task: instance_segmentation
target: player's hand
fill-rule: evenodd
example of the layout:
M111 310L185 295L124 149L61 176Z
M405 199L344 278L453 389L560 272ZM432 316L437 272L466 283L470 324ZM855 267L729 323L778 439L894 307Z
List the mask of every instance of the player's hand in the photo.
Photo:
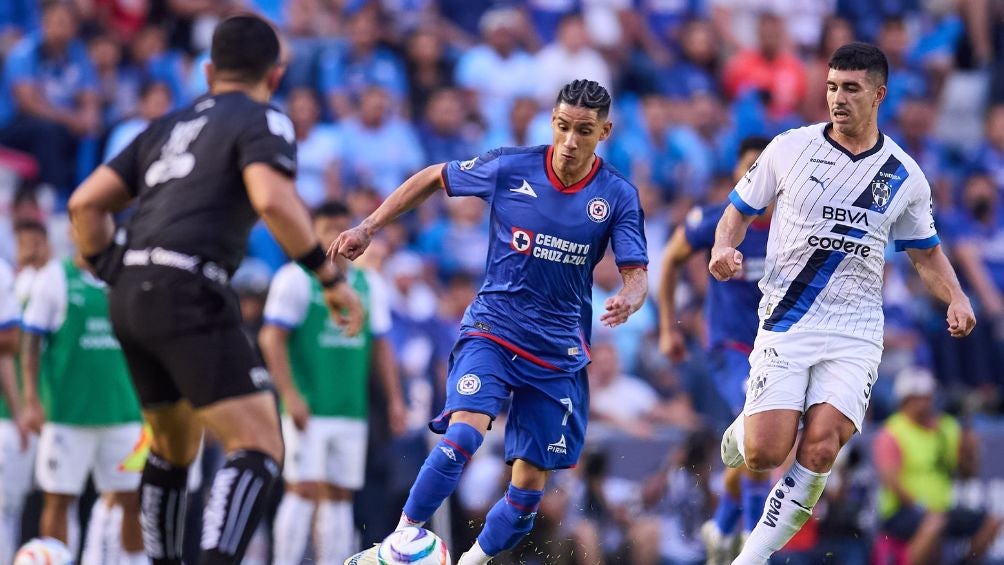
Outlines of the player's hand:
M333 258L334 256L339 254L351 260L354 260L363 254L368 247L372 240L372 234L361 225L345 231L341 233L328 249L328 255Z
M660 332L659 343L660 352L669 359L675 363L680 363L686 358L686 342L685 337L681 331L675 328L669 331Z
M628 318L632 312L631 304L627 298L619 294L608 298L605 302L605 306L606 312L600 316L600 320L605 326L613 328L624 323Z
M284 397L283 402L286 412L290 415L297 430L302 432L306 429L310 416L310 411L303 397L298 392Z
M32 433L29 429L24 419L23 411L12 421L14 422L19 439L19 449L21 453L26 452L29 446L30 438Z
M407 409L404 403L401 399L393 400L388 403L388 419L390 430L393 436L401 436L407 429Z
M963 297L952 301L949 305L947 312L948 331L952 337L960 338L969 335L976 324L976 318L972 307L968 299Z
M735 248L729 247L713 248L711 259L709 263L709 272L719 281L723 282L731 279L741 270L742 266L743 254Z
M344 281L332 287L324 290L324 298L333 319L338 326L342 328L343 334L350 337L358 334L362 327L365 313L358 296L349 284Z
M45 415L43 407L37 398L32 399L26 399L21 415L22 424L26 430L37 434L41 432L41 427L45 420Z

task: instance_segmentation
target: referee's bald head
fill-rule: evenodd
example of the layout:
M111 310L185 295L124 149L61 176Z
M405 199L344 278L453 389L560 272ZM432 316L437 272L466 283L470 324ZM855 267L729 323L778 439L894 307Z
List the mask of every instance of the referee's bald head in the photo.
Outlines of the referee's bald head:
M248 14L230 17L221 22L214 31L211 48L211 61L217 72L231 80L249 83L254 83L263 79L271 68L279 62L280 46L278 37L272 26L265 20L255 15Z

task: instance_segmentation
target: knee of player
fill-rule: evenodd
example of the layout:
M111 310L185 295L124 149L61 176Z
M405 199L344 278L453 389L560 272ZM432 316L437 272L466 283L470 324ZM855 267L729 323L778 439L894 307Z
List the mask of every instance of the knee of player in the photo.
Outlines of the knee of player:
M451 423L436 449L439 455L446 458L451 462L461 465L465 465L480 447L484 439L483 432L464 421L451 420Z
M806 434L799 448L798 461L804 466L812 471L821 472L829 471L835 461L841 447L839 435L835 429L824 433Z
M112 498L115 504L120 505L127 514L134 514L139 512L140 506L140 499L138 491L134 491L130 492L117 492L113 494Z
M766 472L781 466L784 462L789 452L779 447L777 443L755 441L754 437L747 435L744 443L745 459L745 463L748 469L753 472Z

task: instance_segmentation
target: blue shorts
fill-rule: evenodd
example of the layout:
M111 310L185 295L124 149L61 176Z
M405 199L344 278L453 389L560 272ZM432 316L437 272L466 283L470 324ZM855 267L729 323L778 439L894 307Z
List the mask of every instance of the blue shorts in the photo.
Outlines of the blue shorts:
M544 470L564 469L576 466L584 444L589 402L588 380L584 368L574 372L562 372L542 367L485 338L467 337L458 342L450 356L448 373L446 405L442 413L429 424L435 433L445 433L452 412L465 411L485 414L494 419L511 393L512 398L507 418L505 434L505 460L510 464L517 459L522 459Z
M709 355L709 366L713 382L720 396L729 407L734 417L743 412L746 396L746 384L750 371L750 363L748 354L734 347L723 345L714 348Z

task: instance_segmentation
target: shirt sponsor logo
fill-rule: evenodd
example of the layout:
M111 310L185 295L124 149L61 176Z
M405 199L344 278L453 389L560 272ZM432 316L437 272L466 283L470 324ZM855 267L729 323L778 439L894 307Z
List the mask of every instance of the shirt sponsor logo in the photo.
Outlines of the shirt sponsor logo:
M849 240L844 237L832 237L812 235L807 239L808 245L821 249L839 251L866 258L871 254L871 248L867 245Z
M604 198L597 197L590 200L587 204L587 215L593 222L600 223L604 221L608 218L610 211L609 203Z
M859 212L843 208L828 206L823 206L823 219L834 220L840 222L847 222L853 224L861 224L865 226L869 226L867 212L863 211Z
M457 386L457 390L460 394L469 396L478 392L481 387L481 379L475 374L469 373L462 376L458 381Z
M591 244L572 241L548 234L538 233L519 227L512 227L512 238L510 242L510 247L518 253L532 256L536 258L558 263L582 266L586 265Z
M781 501L785 499L786 494L790 494L791 490L795 485L795 480L789 476L784 478L783 485L779 485L781 488L776 489L766 505L766 511L762 523L769 527L776 528L781 508ZM805 507L793 500L792 503Z
M563 434L559 437L559 440L548 445L547 451L562 455L567 454L567 446L565 438Z
M824 160L822 159L812 158L811 157L810 162L828 165L835 165L836 163L832 161Z

